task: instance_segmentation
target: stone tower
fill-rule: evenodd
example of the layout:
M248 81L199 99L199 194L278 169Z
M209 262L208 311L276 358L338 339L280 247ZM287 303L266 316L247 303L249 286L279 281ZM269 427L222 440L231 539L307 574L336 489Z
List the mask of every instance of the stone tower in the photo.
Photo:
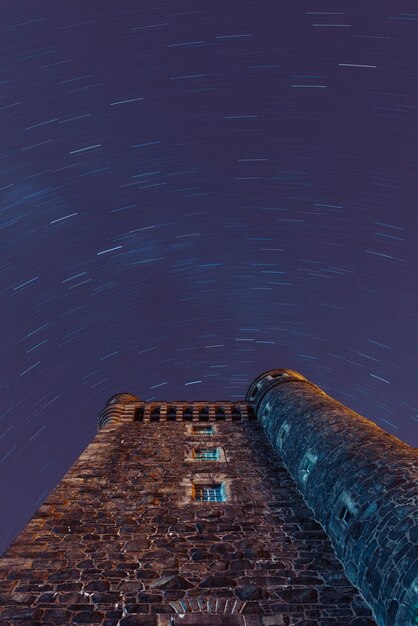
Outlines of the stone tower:
M98 417L98 434L0 560L0 626L33 625L100 624L104 626L202 624L206 626L374 626L412 626L418 623L418 544L417 485L418 456L415 450L335 401L302 376L290 370L272 370L256 378L243 402L143 402L126 392L112 397Z

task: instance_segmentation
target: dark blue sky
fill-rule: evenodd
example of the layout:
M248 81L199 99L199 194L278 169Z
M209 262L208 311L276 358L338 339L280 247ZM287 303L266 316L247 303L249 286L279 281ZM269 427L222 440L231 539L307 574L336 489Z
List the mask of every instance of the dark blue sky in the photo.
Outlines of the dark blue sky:
M215 1L53 0L5 0L1 7L0 123L1 127L0 211L2 373L0 419L0 551L9 543L95 434L96 417L109 395L126 390L145 399L242 399L254 376L274 366L295 368L338 399L407 442L417 446L417 323L418 13L414 2L349 2L345 0Z

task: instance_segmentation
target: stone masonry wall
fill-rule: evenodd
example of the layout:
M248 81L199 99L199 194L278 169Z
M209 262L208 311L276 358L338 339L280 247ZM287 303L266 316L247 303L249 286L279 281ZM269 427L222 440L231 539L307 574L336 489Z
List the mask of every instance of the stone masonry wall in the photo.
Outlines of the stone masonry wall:
M190 425L181 421L153 423L125 422L111 424L100 432L0 560L0 626L87 624L154 626L157 615L192 613L260 615L265 626L374 626L370 610L346 578L328 539L299 494L289 473L267 442L259 424L251 421L217 423L215 436L202 438L190 435ZM196 475L225 481L229 491L228 502L200 503L191 501L191 481ZM191 446L207 444L223 448L225 461L193 462Z
M301 493L330 538L350 580L357 586L372 608L378 623L384 626L412 626L418 623L418 455L417 451L337 402L293 372L284 370L277 370L266 374L258 380L258 388L251 391L257 406L257 414L271 442L294 478Z

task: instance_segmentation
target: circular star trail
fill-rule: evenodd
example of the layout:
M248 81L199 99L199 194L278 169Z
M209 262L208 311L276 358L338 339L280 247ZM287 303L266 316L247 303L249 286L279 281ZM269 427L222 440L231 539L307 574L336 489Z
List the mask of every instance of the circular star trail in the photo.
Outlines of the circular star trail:
M109 395L126 390L144 399L242 399L251 381L261 372L277 366L296 369L339 400L413 446L418 440L415 370L417 365L417 247L418 85L416 75L418 16L411 2L326 3L321 0L241 2L118 0L5 2L1 6L0 124L2 133L0 181L2 384L0 415L0 492L3 550L94 436L97 416Z

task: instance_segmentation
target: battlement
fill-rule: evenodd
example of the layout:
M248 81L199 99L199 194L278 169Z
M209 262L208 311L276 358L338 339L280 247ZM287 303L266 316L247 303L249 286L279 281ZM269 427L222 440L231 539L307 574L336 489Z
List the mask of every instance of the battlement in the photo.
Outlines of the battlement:
M215 402L203 401L180 401L170 402L162 401L142 402L134 399L122 404L114 403L105 406L104 410L98 416L98 426L99 430L112 423L118 423L124 420L144 423L165 421L170 422L180 421L187 422L214 422L231 421L254 420L256 416L252 404L245 402L219 401Z

